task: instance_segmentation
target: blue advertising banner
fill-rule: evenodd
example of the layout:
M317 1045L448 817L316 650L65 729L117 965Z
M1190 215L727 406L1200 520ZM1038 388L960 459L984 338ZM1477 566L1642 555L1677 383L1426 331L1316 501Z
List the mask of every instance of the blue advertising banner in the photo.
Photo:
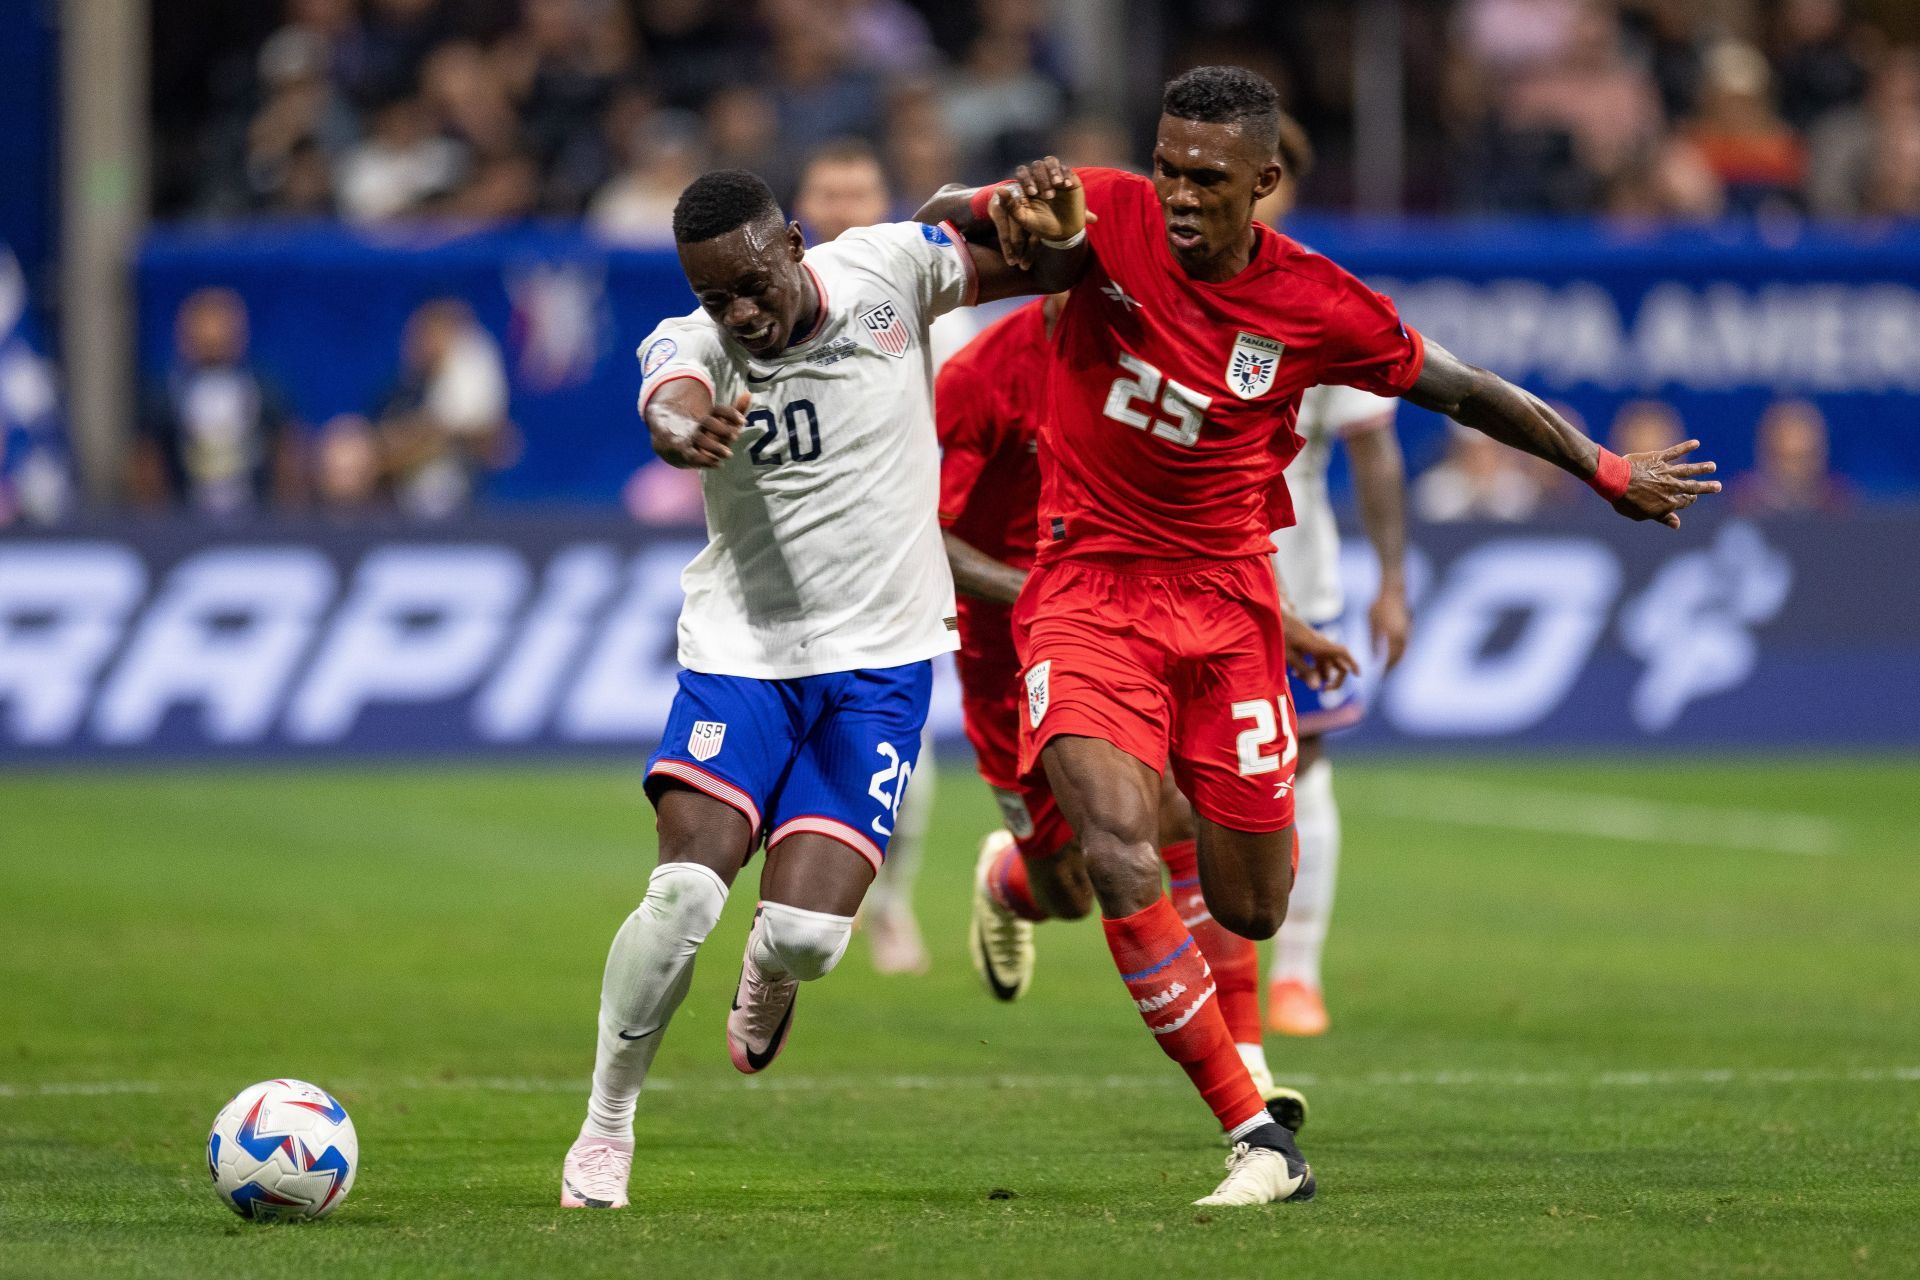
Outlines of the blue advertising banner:
M1573 408L1602 439L1623 404L1645 396L1669 402L1730 476L1751 465L1754 425L1777 397L1810 397L1827 416L1834 465L1873 493L1920 494L1920 229L1801 230L1786 243L1755 230L1678 230L1635 239L1584 223L1378 224L1310 219L1293 228L1297 235L1395 296L1411 322L1448 348ZM142 366L156 376L170 357L175 310L192 289L215 283L238 289L252 313L255 354L308 423L373 408L397 376L402 327L413 308L438 295L463 298L505 350L513 416L527 439L523 458L492 487L497 498L611 501L648 451L635 411L637 345L661 318L694 305L671 250L614 250L570 229L463 234L418 228L381 232L285 227L165 231L147 242L138 267ZM1410 409L1402 426L1416 464L1431 461L1441 446L1441 421Z
M658 739L674 689L678 572L702 542L696 531L662 535L610 518L350 528L311 524L212 528L181 523L129 523L0 537L0 764L444 753L644 752ZM1348 736L1352 748L1803 748L1920 747L1920 598L1912 588L1920 512L1758 523L1693 517L1679 534L1603 516L1561 524L1432 526L1417 531L1411 565L1417 616L1413 644L1396 672L1368 683L1373 713ZM964 758L950 664L942 664L933 723L956 760ZM1365 615L1372 561L1356 546L1347 565L1352 626Z

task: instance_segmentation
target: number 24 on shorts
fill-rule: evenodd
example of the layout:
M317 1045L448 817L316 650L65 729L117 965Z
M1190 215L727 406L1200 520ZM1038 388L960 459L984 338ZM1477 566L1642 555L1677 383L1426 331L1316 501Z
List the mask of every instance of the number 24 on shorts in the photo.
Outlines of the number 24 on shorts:
M1253 724L1239 733L1237 740L1239 775L1251 777L1278 771L1296 760L1298 755L1298 740L1290 700L1283 697L1272 701L1261 699L1233 702L1229 712L1236 722L1251 720ZM1282 739L1284 746L1279 754L1267 754L1263 751L1277 739Z

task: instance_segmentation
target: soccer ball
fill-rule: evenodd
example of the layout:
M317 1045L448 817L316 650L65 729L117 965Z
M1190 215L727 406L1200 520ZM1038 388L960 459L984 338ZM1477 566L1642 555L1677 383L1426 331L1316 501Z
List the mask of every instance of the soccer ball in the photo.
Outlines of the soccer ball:
M359 1161L356 1131L344 1108L326 1091L303 1081L276 1079L252 1085L233 1098L216 1117L208 1140L207 1159L215 1190L223 1202L245 1218L257 1220L315 1219L336 1209L351 1189Z

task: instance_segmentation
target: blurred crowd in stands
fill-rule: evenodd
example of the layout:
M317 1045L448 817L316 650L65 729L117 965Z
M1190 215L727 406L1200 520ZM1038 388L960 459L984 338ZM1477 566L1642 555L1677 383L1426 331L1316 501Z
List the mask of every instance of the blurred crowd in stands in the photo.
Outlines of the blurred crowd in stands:
M486 223L575 217L615 244L664 242L677 193L702 170L735 164L765 174L814 235L907 212L945 180L985 180L1046 149L1079 163L1139 167L1148 152L1160 78L1153 70L1075 66L1069 16L1098 8L1022 0L168 0L153 7L153 211L159 219L337 219L365 227L428 217ZM1920 5L1907 0L1403 0L1407 206L1422 211L1596 214L1621 220L1920 216ZM453 297L421 305L393 353L391 391L359 413L311 423L250 358L246 308L236 293L207 288L179 310L173 363L144 392L128 488L134 500L225 517L269 507L445 515L465 509L520 450L499 342ZM1128 51L1158 49L1162 73L1209 60L1250 64L1276 81L1321 158L1299 195L1307 207L1346 209L1354 193L1354 48L1374 7L1342 0L1125 0ZM20 278L0 252L0 525L70 505L51 367L9 299ZM1565 477L1461 430L1412 491L1424 519L1525 519L1558 499ZM1833 511L1853 496L1828 468L1826 424L1814 403L1782 397L1757 426L1756 468L1733 486L1734 503L1749 511ZM1647 400L1589 428L1621 449L1663 446L1687 432L1670 407ZM627 507L643 520L697 518L697 494L649 466L626 489ZM1126 73L1123 110L1094 115L1099 82Z
M693 173L729 164L755 169L790 194L800 159L830 139L861 137L879 151L898 191L915 200L953 176L983 180L1046 148L1081 163L1138 163L1155 110L1157 78L1141 77L1120 116L1094 117L1065 52L1075 34L1040 0L180 0L157 8L155 98L158 212L163 215L340 217L359 224L424 215L491 220L580 215L615 239L660 239L674 195ZM1705 218L1773 210L1831 216L1920 214L1920 6L1876 0L1405 0L1409 203L1423 209ZM1341 208L1353 191L1353 46L1372 7L1338 0L1267 4L1245 0L1134 0L1144 19L1129 38L1158 43L1167 71L1202 60L1238 60L1272 76L1328 160L1304 202Z

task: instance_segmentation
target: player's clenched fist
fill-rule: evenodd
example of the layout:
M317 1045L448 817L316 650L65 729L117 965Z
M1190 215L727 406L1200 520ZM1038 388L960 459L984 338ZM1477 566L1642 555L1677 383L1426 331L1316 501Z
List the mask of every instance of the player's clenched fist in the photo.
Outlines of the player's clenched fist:
M1084 188L1075 172L1053 155L1018 167L1012 180L999 186L988 208L1009 265L1030 269L1037 241L1069 241L1082 233L1088 224L1098 219L1086 209Z
M751 403L751 396L742 392L732 404L712 403L705 413L697 416L686 407L669 399L677 388L671 388L660 396L657 410L647 415L655 455L674 466L684 468L712 468L720 466L732 456L732 445L746 425L746 413ZM705 395L703 388L692 394Z
M1660 451L1629 454L1624 459L1630 470L1626 492L1611 503L1616 511L1635 520L1657 520L1673 528L1681 526L1679 512L1692 505L1701 495L1721 492L1720 481L1698 479L1717 471L1713 461L1680 461L1700 446L1699 440L1687 440Z

